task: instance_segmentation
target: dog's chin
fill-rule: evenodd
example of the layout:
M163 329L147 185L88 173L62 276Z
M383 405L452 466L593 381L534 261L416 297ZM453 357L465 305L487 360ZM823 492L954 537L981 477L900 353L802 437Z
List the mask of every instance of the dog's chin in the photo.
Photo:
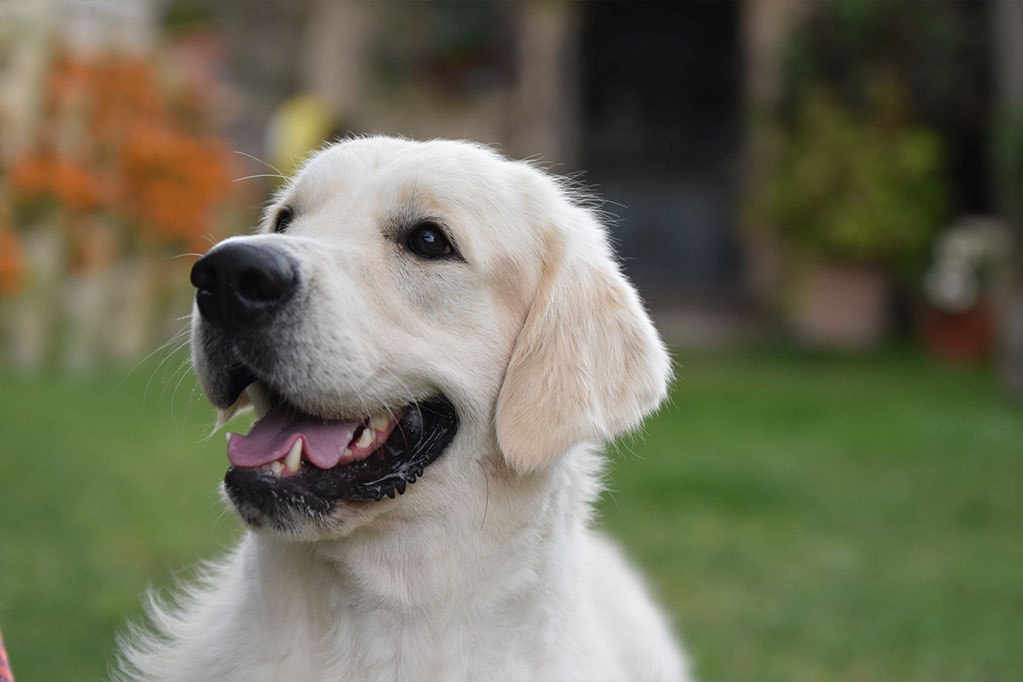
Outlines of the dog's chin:
M456 409L446 397L439 394L417 402L378 410L376 415L349 421L327 419L300 411L276 391L258 381L240 390L231 408L224 411L228 419L240 404L252 403L260 417L247 436L228 434L228 453L231 463L223 482L223 492L245 522L252 527L300 537L345 530L350 520L374 514L371 508L405 493L445 451L459 429Z

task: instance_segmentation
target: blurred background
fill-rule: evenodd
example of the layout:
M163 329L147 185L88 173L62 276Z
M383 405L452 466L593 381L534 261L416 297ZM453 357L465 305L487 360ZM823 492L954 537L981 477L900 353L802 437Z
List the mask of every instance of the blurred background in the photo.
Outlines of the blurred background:
M326 139L364 133L476 139L585 182L605 198L611 234L678 362L673 400L639 436L611 450L613 483L602 503L602 524L628 544L685 637L701 680L1023 680L1023 3L1019 0L821 0L368 3L321 0L0 0L0 625L19 681L103 680L117 631L139 614L143 589L166 590L240 532L215 495L225 456L187 362L188 271L197 256L226 235L251 230L269 193Z

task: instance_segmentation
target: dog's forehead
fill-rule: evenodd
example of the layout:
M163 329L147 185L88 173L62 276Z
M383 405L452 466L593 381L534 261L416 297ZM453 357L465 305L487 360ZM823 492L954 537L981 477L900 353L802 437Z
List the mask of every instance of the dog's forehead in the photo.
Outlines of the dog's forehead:
M389 138L367 138L347 141L325 148L310 159L286 194L285 199L300 215L326 211L350 217L368 218L366 226L402 220L435 219L447 223L468 249L486 248L487 243L512 238L524 241L519 246L529 246L540 239L544 222L537 194L550 189L540 172L524 164L507 160L489 149L469 143L445 140L418 142Z
M482 196L491 201L499 200L511 191L508 175L513 163L486 149L472 144L452 141L415 142L388 138L371 138L348 141L325 148L311 158L297 178L292 189L310 208L340 196L364 196L367 192L384 195L375 198L403 200L414 198L423 201L431 197L438 201L465 203L468 198Z

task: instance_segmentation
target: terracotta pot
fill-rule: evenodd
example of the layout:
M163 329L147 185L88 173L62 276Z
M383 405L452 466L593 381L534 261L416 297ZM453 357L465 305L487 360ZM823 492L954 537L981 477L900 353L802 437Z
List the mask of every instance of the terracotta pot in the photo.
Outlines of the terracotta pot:
M792 323L793 331L801 343L815 347L847 349L864 349L878 345L887 335L889 323L888 304L890 287L886 277L879 271L871 268L824 263L813 266L803 280L793 310Z
M982 300L967 310L960 312L949 312L927 305L922 309L919 318L920 335L925 348L936 357L947 362L975 364L986 360L994 350L995 339L994 320L992 307L986 300Z

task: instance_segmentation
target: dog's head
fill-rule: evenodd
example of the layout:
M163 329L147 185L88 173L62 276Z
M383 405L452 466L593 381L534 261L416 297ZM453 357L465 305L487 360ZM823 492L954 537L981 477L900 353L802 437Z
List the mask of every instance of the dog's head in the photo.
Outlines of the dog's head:
M345 141L318 152L269 207L259 235L226 239L195 263L191 279L197 289L192 330L193 361L203 388L224 419L251 403L260 417L248 435L230 434L225 492L248 524L306 537L344 533L392 509L417 505L418 514L435 501L477 495L479 465L507 467L517 476L534 475L579 442L601 442L635 426L664 398L670 361L635 292L616 265L604 231L591 211L575 203L559 182L527 164L509 161L482 147L462 142L370 138Z

